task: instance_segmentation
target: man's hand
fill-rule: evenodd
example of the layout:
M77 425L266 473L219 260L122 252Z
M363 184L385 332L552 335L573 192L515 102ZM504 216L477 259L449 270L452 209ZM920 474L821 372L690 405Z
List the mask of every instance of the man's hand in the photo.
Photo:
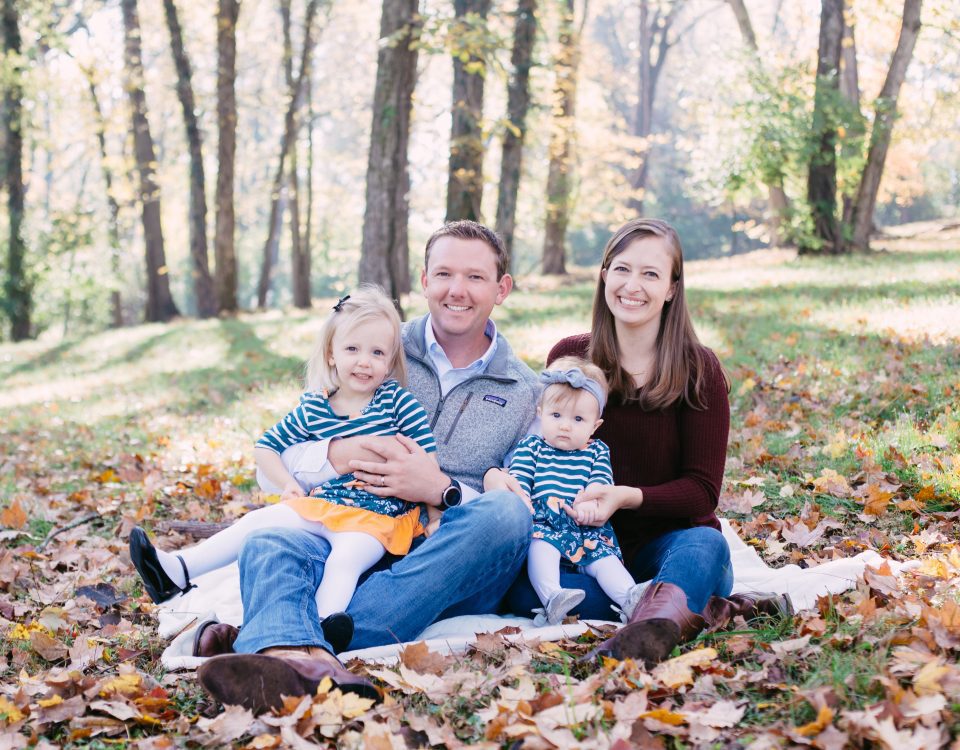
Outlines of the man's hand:
M412 502L423 502L429 505L440 506L442 493L450 484L450 478L440 470L434 455L428 453L415 441L401 434L386 438L361 438L360 447L376 456L375 460L349 460L349 469L359 479L366 483L365 490L380 497L395 497Z
M351 461L377 462L382 460L382 451L396 443L395 436L356 436L331 440L328 448L327 459L330 464L340 476L351 472ZM379 446L379 451L370 447Z
M638 507L642 502L642 491L637 488L626 486L592 484L579 492L572 505L564 504L563 508L571 518L581 525L598 527L604 525L617 510L626 507Z
M505 490L518 495L533 515L534 511L531 500L529 496L515 477L505 470L497 468L491 468L485 474L483 480L485 493L496 490Z

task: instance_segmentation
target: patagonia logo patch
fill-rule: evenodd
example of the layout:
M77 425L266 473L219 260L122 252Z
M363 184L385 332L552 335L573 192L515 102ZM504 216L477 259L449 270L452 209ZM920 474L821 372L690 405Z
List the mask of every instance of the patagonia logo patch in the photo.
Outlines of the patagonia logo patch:
M501 407L505 407L507 403L506 399L493 395L489 394L483 397L483 401L493 403Z

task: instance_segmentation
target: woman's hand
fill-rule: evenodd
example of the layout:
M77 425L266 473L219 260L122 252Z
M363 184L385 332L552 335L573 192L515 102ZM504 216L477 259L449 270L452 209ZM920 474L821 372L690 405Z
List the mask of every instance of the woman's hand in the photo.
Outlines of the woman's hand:
M591 484L578 494L572 505L564 505L564 511L579 524L598 527L604 525L616 511L622 508L636 508L642 504L642 493L640 489L628 486Z
M503 469L493 467L486 472L483 477L484 491L487 492L498 490L505 490L513 493L520 497L532 515L533 507L529 497L517 479L507 471Z

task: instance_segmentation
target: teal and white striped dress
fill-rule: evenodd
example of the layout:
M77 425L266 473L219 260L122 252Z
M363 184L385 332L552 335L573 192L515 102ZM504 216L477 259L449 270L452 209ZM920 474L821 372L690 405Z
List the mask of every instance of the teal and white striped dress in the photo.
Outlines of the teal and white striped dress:
M343 416L335 414L325 394L309 391L303 394L297 407L263 435L256 445L280 453L290 446L312 440L324 440L357 436L388 436L400 433L414 440L428 453L436 453L436 443L431 431L427 414L418 401L394 379L385 381L377 388L368 404L358 416ZM349 473L330 480L314 490L313 494L331 503L362 509L383 515L397 517L408 513L416 504L396 498L381 498L353 485L357 482L353 474Z
M542 437L530 435L521 440L510 463L509 473L517 479L530 496L534 509L532 538L545 540L560 551L562 555L575 564L586 565L611 555L622 559L616 537L609 522L601 527L580 526L561 507L562 501L571 504L579 491L591 484L613 485L613 480L609 449L601 440L592 440L585 448L574 451L561 450L549 445Z

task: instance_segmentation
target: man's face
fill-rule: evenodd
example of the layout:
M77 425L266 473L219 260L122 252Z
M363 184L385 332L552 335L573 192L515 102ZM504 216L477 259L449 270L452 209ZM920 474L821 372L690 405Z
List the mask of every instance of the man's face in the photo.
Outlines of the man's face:
M447 236L437 240L430 250L429 265L422 273L421 282L432 318L433 329L439 343L443 345L453 339L472 341L484 335L486 323L495 305L502 303L512 288L512 278L506 273L497 281L496 253L484 241L476 239L463 239Z

